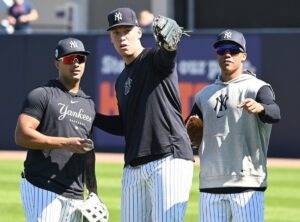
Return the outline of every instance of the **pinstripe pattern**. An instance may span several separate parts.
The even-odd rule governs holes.
[[[247,192],[230,194],[216,194],[200,192],[200,196],[199,211],[200,212],[199,219],[200,222],[227,222],[231,221],[238,222],[264,222],[264,192],[256,191],[251,191]]]
[[[24,208],[27,222],[80,222],[82,217],[80,212],[76,210],[75,205],[83,202],[81,200],[77,200],[66,198],[62,196],[52,192],[34,186],[25,179],[21,179],[20,187],[23,207]]]
[[[183,221],[192,182],[193,170],[193,162],[191,161],[175,158],[170,156],[165,158],[158,160],[136,167],[128,166],[124,168],[122,183],[121,219],[122,222],[179,222]]]

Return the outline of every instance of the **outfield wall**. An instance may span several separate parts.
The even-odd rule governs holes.
[[[300,118],[297,114],[297,108],[300,104],[296,90],[300,81],[299,64],[298,57],[300,50],[300,33],[265,33],[244,32],[247,40],[248,59],[245,65],[251,70],[255,71],[261,78],[271,84],[276,94],[276,99],[281,108],[282,120],[279,124],[274,125],[271,137],[269,153],[269,157],[300,157],[300,138],[297,133],[297,126],[300,122]],[[2,102],[0,112],[0,149],[10,149],[17,150],[21,148],[14,144],[14,130],[18,115],[25,97],[31,89],[45,83],[49,79],[56,78],[57,74],[54,65],[54,49],[58,40],[70,36],[63,34],[34,34],[32,35],[0,35],[1,59],[1,76],[0,97]],[[123,66],[123,62],[115,52],[107,34],[90,34],[88,35],[71,35],[82,40],[88,50],[92,51],[86,66],[86,72],[82,82],[82,88],[94,98],[98,111],[108,114],[115,114],[117,110],[116,102],[114,96],[114,82]],[[216,33],[195,33],[189,38],[185,38],[181,41],[178,51],[177,65],[179,76],[183,116],[188,114],[193,103],[193,95],[204,86],[212,82],[219,71],[212,46]],[[124,142],[123,138],[109,135],[95,128],[95,142],[97,151],[114,152],[122,152]],[[154,46],[152,35],[144,35],[142,40],[145,46]]]

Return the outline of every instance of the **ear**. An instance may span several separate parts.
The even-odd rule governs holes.
[[[247,53],[246,52],[244,53],[243,54],[242,62],[245,62],[247,58]]]
[[[140,40],[142,36],[142,28],[140,27],[138,27],[138,36]]]
[[[59,62],[56,60],[54,60],[54,64],[57,69],[59,69]]]
[[[110,41],[113,45],[112,35],[112,32],[110,30],[109,32]]]

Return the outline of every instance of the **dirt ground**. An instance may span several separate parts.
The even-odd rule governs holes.
[[[268,166],[289,167],[300,167],[300,159],[296,159],[276,158],[268,158]],[[123,154],[119,153],[101,153],[97,152],[96,155],[96,160],[97,162],[106,163],[123,163]],[[26,155],[26,151],[14,151],[0,150],[0,159],[10,159],[25,160]],[[199,164],[199,160],[198,156],[195,156],[196,164]]]

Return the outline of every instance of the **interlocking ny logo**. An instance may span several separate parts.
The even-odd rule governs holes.
[[[233,34],[229,31],[226,31],[224,34],[224,39],[231,39],[232,35]]]
[[[115,21],[121,21],[122,20],[122,16],[121,12],[116,12],[115,15]]]
[[[78,46],[76,41],[70,41],[70,48],[77,48]]]
[[[132,84],[132,79],[128,77],[128,78],[125,83],[124,88],[124,95],[127,95],[130,91]]]
[[[216,98],[216,104],[214,108],[214,110],[218,113],[222,112],[223,111],[227,110],[227,104],[226,104],[229,97],[226,95],[220,95],[220,96]],[[217,115],[217,118],[220,118],[225,115]]]

